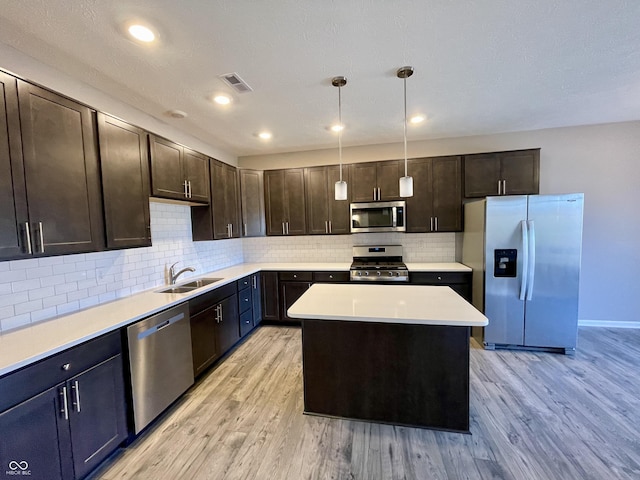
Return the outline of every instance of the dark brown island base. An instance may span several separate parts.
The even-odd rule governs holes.
[[[436,286],[315,284],[289,309],[288,316],[302,320],[304,399],[304,413],[311,414],[469,433],[469,345],[470,327],[487,325],[487,318],[447,286]]]

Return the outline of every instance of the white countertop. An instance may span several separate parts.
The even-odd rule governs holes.
[[[350,263],[265,263],[241,264],[185,279],[181,283],[207,277],[223,278],[218,282],[183,294],[155,293],[167,286],[162,286],[97,306],[0,334],[0,376],[77,345],[166,309],[170,307],[259,271],[285,271],[298,270],[321,271],[349,271]],[[423,264],[407,264],[410,271],[472,271],[469,267],[454,263],[427,263]],[[411,287],[406,285],[401,288]]]
[[[288,309],[288,317],[304,319],[334,320],[427,325],[458,326],[486,326],[489,320],[464,299],[447,286],[396,285],[326,284],[314,284]]]

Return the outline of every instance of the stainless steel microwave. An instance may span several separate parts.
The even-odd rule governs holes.
[[[406,208],[406,201],[392,201],[387,202],[352,203],[350,206],[351,224],[350,232],[354,233],[375,232],[402,232],[406,231],[406,220],[405,216]]]

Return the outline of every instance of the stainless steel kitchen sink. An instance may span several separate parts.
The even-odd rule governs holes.
[[[159,290],[157,290],[156,293],[187,293],[192,291],[198,288],[209,285],[216,282],[223,280],[222,278],[203,278],[196,280],[179,285],[175,285]]]

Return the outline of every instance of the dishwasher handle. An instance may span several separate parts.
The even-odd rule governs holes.
[[[137,339],[141,340],[144,338],[154,334],[171,325],[179,321],[184,319],[185,317],[184,313],[180,313],[170,318],[139,333],[138,332]]]

